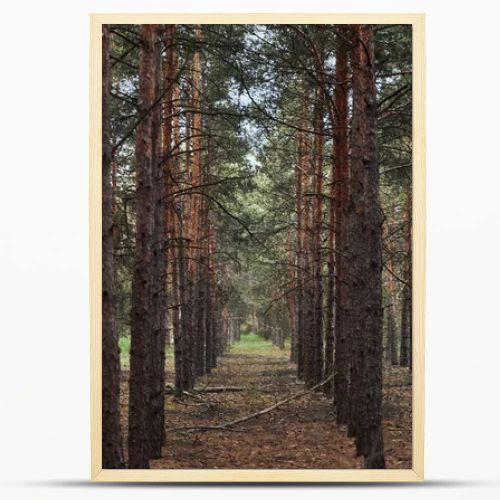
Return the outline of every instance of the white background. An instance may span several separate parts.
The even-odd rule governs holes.
[[[191,495],[206,498],[251,498],[262,495],[296,499],[304,496],[354,498],[423,498],[500,498],[499,368],[500,330],[498,322],[500,273],[499,134],[499,24],[494,2],[477,1],[292,1],[253,0],[247,4],[227,1],[51,1],[15,1],[2,4],[0,103],[1,148],[0,207],[0,474],[6,498],[154,498]],[[428,151],[428,241],[426,371],[426,484],[413,486],[317,486],[310,492],[301,487],[220,487],[112,486],[88,484],[90,455],[89,432],[88,216],[88,12],[246,11],[265,12],[427,12]]]

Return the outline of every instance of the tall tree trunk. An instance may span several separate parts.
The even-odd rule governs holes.
[[[315,385],[316,375],[316,329],[315,300],[316,296],[315,289],[314,262],[314,218],[313,204],[311,195],[315,190],[314,164],[311,157],[310,150],[309,138],[305,137],[305,143],[306,155],[304,164],[307,168],[307,173],[304,177],[305,182],[304,191],[308,195],[305,197],[304,216],[305,237],[304,248],[304,307],[305,313],[304,326],[305,330],[304,341],[304,381],[307,387],[311,387]]]
[[[387,297],[388,303],[384,309],[387,320],[387,358],[391,365],[398,365],[398,356],[397,341],[395,317],[396,317],[396,293],[393,274],[394,271],[392,249],[392,245],[387,242],[387,251],[388,255],[387,260]],[[386,232],[384,237],[389,238],[388,232]]]
[[[334,317],[335,297],[334,295],[335,291],[334,286],[335,282],[334,278],[335,268],[335,234],[334,230],[335,218],[335,205],[334,201],[335,191],[335,167],[333,159],[331,164],[330,187],[329,213],[328,234],[328,265],[327,292],[325,342],[325,370],[324,377],[326,378],[334,373],[334,353],[335,331]],[[323,391],[326,397],[333,397],[333,381],[332,379],[323,386]]]
[[[318,87],[316,93],[314,124],[315,133],[314,146],[314,181],[313,214],[313,249],[314,297],[314,375],[311,382],[315,385],[321,381],[323,377],[324,351],[323,340],[323,262],[322,257],[323,193],[323,156],[324,138],[323,134],[324,128],[324,110],[323,101],[324,97],[322,89]]]
[[[304,232],[303,221],[304,203],[302,190],[304,173],[303,168],[303,132],[298,133],[298,158],[296,170],[296,230],[297,234],[296,241],[296,259],[297,263],[296,280],[296,298],[297,306],[296,310],[297,340],[297,376],[299,380],[303,380],[304,374],[304,350],[305,334],[304,311],[304,259],[303,255],[304,249]]]
[[[306,196],[309,168],[309,142],[305,131],[308,125],[309,84],[304,82],[301,109],[300,130],[297,135],[297,152],[296,183],[296,208],[297,236],[296,240],[297,250],[297,334],[297,375],[300,380],[305,380],[306,370],[306,355],[308,324],[308,297],[306,290],[309,285],[307,274],[307,262],[306,245],[308,237],[307,229],[308,200]]]
[[[161,56],[161,47],[160,40],[156,34],[154,49],[155,106],[152,112],[152,180],[153,213],[152,254],[151,294],[151,320],[152,324],[151,355],[151,382],[150,386],[151,394],[150,458],[161,458],[161,450],[165,439],[164,412],[165,357],[165,350],[167,327],[166,263],[166,242],[167,230],[165,216],[166,195],[165,170],[164,166],[161,135],[162,121],[160,99],[162,89]]]
[[[173,57],[173,43],[174,25],[169,25],[164,30],[163,36],[166,48],[164,66],[162,75],[161,44],[157,39],[155,46],[155,81],[156,85],[155,106],[152,116],[153,159],[152,164],[154,220],[152,245],[153,259],[152,292],[152,355],[151,370],[152,374],[151,391],[151,458],[160,458],[162,446],[165,442],[164,403],[165,369],[165,348],[167,332],[167,313],[168,307],[166,286],[167,286],[167,243],[171,187],[172,167],[171,147],[172,137],[172,96],[174,72]],[[164,116],[162,121],[162,110],[160,104],[162,93],[164,97]]]
[[[155,97],[155,43],[157,36],[157,25],[144,24],[141,28],[141,40],[139,62],[139,88],[138,111],[141,118],[136,134],[136,243],[132,287],[131,336],[129,411],[129,468],[149,469],[150,447],[150,385],[151,375],[149,367],[151,343],[151,309],[150,293],[151,287],[153,206],[152,201],[152,159],[153,155],[152,134],[152,110]]]
[[[293,249],[292,236],[291,229],[288,232],[287,252],[288,258],[288,279],[290,290],[288,291],[287,298],[288,324],[290,331],[291,340],[290,359],[293,362],[297,363],[297,329],[296,325],[297,313],[296,297],[297,293],[296,286],[296,270],[295,257]]]
[[[382,429],[382,357],[383,353],[382,338],[382,291],[381,282],[382,260],[381,244],[382,238],[382,226],[379,196],[379,175],[377,133],[377,113],[373,32],[372,25],[355,25],[352,53],[353,116],[352,120],[353,136],[351,171],[351,200],[353,212],[355,245],[353,256],[357,262],[351,269],[359,293],[354,302],[357,315],[353,330],[355,346],[353,392],[354,418],[358,452],[365,456],[365,468],[385,468]]]
[[[109,111],[109,103],[111,82],[110,71],[109,39],[110,33],[109,25],[103,25],[102,38],[102,185],[102,465],[104,469],[115,469],[124,467],[120,423],[120,359],[118,339],[118,333],[116,327],[116,302],[114,268],[113,215],[113,194],[111,174],[111,153]]]
[[[176,47],[172,45],[172,65],[173,77],[170,81],[172,85],[172,102],[166,101],[165,120],[171,115],[171,130],[172,140],[170,158],[170,164],[166,164],[170,169],[170,173],[166,175],[167,186],[171,194],[167,202],[167,215],[170,239],[168,248],[169,262],[171,266],[172,282],[172,324],[174,344],[175,390],[178,395],[182,394],[183,386],[183,340],[181,324],[181,311],[182,307],[180,289],[180,247],[181,243],[180,236],[180,223],[182,215],[182,197],[174,195],[181,181],[179,154],[180,140],[180,88],[178,80],[178,56]],[[172,24],[172,44],[175,36],[176,26]],[[168,128],[164,136],[164,141],[168,143]],[[167,76],[167,81],[171,77],[170,72]]]
[[[192,145],[193,149],[192,168],[192,176],[191,180],[193,189],[191,208],[191,236],[192,256],[190,260],[190,273],[193,285],[192,293],[193,303],[193,335],[194,343],[193,372],[197,377],[205,372],[204,362],[205,358],[205,341],[203,303],[203,287],[201,283],[202,263],[201,239],[200,234],[202,230],[201,224],[202,198],[200,191],[202,183],[202,168],[201,161],[202,139],[201,106],[201,63],[199,47],[197,47],[193,54],[192,81]],[[201,41],[201,26],[196,24],[195,33],[196,43]]]
[[[182,376],[181,391],[189,391],[194,387],[194,383],[192,369],[192,346],[191,323],[192,313],[190,296],[189,292],[188,271],[185,233],[182,218],[179,225],[180,229],[179,234],[179,295],[181,307],[181,344],[180,348],[182,364]]]
[[[303,170],[304,170],[302,191],[305,195],[304,199],[303,214],[304,239],[302,248],[304,276],[303,280],[304,286],[304,381],[307,387],[315,385],[317,370],[317,354],[316,335],[317,331],[315,301],[317,297],[315,286],[315,255],[314,246],[315,242],[314,205],[313,199],[316,187],[315,164],[312,154],[310,140],[307,134],[304,134]]]
[[[332,186],[334,209],[334,242],[335,258],[334,262],[335,270],[334,295],[335,312],[334,316],[335,346],[334,381],[334,400],[337,412],[337,420],[339,424],[347,424],[349,419],[350,398],[349,393],[350,375],[350,347],[346,326],[350,306],[346,301],[345,291],[346,281],[345,250],[347,206],[349,183],[348,137],[348,61],[347,44],[344,40],[348,30],[341,26],[339,35],[336,42],[336,59],[334,97],[337,121],[334,123],[333,148],[334,174]]]
[[[213,263],[212,248],[212,224],[210,208],[210,203],[206,197],[204,200],[204,215],[205,219],[204,224],[205,229],[204,244],[204,250],[205,254],[204,259],[204,308],[205,314],[204,318],[205,322],[204,326],[205,338],[205,369],[206,373],[210,373],[212,368],[213,352],[213,337],[214,333],[213,322],[213,317],[212,282],[212,267]],[[207,153],[205,177],[205,184],[209,185],[212,181],[211,164],[212,160],[211,155],[211,143],[209,137],[207,141]],[[210,188],[206,187],[205,191],[210,192]]]
[[[218,298],[217,280],[216,237],[215,226],[212,219],[209,219],[209,284],[210,290],[208,297],[210,306],[209,310],[211,314],[207,315],[208,326],[210,330],[210,368],[215,368],[217,365],[217,339],[219,335],[218,326],[218,318],[220,317],[219,296]]]
[[[407,191],[404,213],[405,227],[403,243],[403,250],[404,258],[403,271],[405,283],[403,289],[401,325],[400,365],[406,367],[411,367],[412,361],[412,200],[411,183]]]

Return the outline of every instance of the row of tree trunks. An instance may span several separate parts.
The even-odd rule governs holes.
[[[176,25],[142,25],[140,30],[139,63],[138,116],[135,139],[135,234],[131,302],[131,336],[128,435],[128,467],[142,469],[149,468],[149,459],[160,458],[165,441],[164,400],[165,372],[165,352],[169,311],[174,347],[176,392],[180,393],[193,389],[196,377],[216,366],[218,325],[217,319],[221,309],[217,289],[215,230],[204,184],[210,181],[209,152],[206,163],[202,162],[203,128],[201,117],[201,57],[198,47],[194,52],[187,78],[189,84],[184,89],[187,100],[182,110],[179,65],[175,39]],[[120,368],[118,338],[115,322],[116,315],[113,258],[114,231],[113,226],[113,191],[114,179],[110,141],[109,100],[111,83],[109,45],[109,26],[103,26],[103,380],[103,467],[108,468],[124,467],[120,423]],[[196,39],[201,41],[201,31],[198,25]],[[183,124],[179,118],[182,114],[187,117]]]
[[[382,222],[379,195],[379,168],[377,134],[377,112],[373,30],[370,24],[338,27],[333,104],[324,84],[324,58],[320,35],[315,38],[316,69],[314,106],[310,109],[311,83],[304,83],[300,126],[297,134],[296,201],[297,232],[296,237],[296,301],[297,375],[310,388],[333,374],[333,384],[325,384],[324,391],[334,402],[339,423],[348,425],[349,434],[356,438],[357,453],[365,457],[365,468],[384,468],[384,450],[381,424],[383,333],[382,278]],[[333,147],[329,209],[326,312],[326,327],[323,332],[323,223],[324,105],[328,98],[328,109],[332,128]],[[349,50],[351,62],[352,112],[350,142],[348,138],[349,116]],[[311,128],[313,140],[311,149],[310,132]],[[289,257],[289,268],[294,265]]]

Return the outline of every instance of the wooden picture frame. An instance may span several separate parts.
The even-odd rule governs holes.
[[[424,477],[424,333],[425,311],[425,89],[425,14],[419,14],[243,14],[136,14],[101,13],[90,15],[90,222],[90,325],[91,399],[91,477],[92,481],[147,482],[370,482],[411,482],[422,481]],[[358,470],[345,469],[325,470],[304,469],[300,470],[266,469],[197,470],[180,469],[158,470],[104,470],[102,466],[101,337],[102,308],[101,299],[101,232],[102,228],[101,211],[102,194],[101,189],[101,30],[103,24],[130,24],[186,23],[215,24],[291,23],[332,24],[411,24],[413,29],[413,233],[413,396],[412,469]]]

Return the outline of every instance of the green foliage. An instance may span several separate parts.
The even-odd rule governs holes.
[[[180,73],[178,77],[181,92],[180,143],[176,153],[182,166],[186,158],[186,127],[191,89],[188,76],[189,62],[195,48],[201,51],[202,71],[202,118],[203,142],[202,163],[210,165],[210,187],[206,190],[218,241],[216,258],[220,296],[233,314],[247,318],[255,314],[277,323],[288,333],[286,318],[287,262],[288,247],[295,244],[295,170],[297,163],[297,127],[300,123],[301,101],[305,81],[314,89],[322,79],[329,99],[333,97],[335,60],[334,52],[338,35],[335,25],[203,25],[201,40],[196,40],[194,25],[177,25],[175,44],[178,49]],[[402,208],[408,183],[411,179],[412,40],[411,25],[381,25],[376,27],[376,54],[381,184],[381,202],[386,224],[395,230],[391,234],[396,270],[400,274],[402,262],[401,254]],[[137,121],[138,26],[114,25],[111,38],[112,76],[111,122],[114,151],[116,208],[114,217],[117,230],[115,245],[118,305],[118,329],[122,339],[129,335],[131,264],[133,259],[135,220],[135,188],[134,127]],[[324,192],[328,193],[332,156],[332,117],[325,111]],[[313,46],[320,43],[324,50],[324,74],[318,74]],[[314,105],[314,92],[310,92],[309,113]],[[324,213],[328,208],[328,200],[325,196]]]

